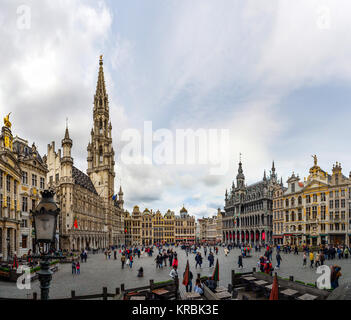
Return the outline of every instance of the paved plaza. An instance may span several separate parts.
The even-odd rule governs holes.
[[[156,269],[155,256],[155,251],[152,257],[144,255],[139,259],[135,257],[132,270],[127,266],[121,270],[120,253],[115,261],[112,254],[111,260],[106,260],[104,254],[90,254],[86,263],[81,263],[81,275],[72,275],[71,268],[71,264],[60,264],[59,271],[54,274],[51,284],[50,295],[50,299],[69,297],[71,290],[75,290],[77,295],[102,293],[102,287],[107,287],[109,292],[114,292],[116,287],[119,287],[123,282],[126,288],[130,288],[148,285],[150,279],[154,279],[155,282],[160,281],[169,280],[170,267],[168,265],[160,269]],[[263,252],[252,252],[252,257],[243,259],[244,269],[241,271],[237,266],[237,262],[240,251],[236,249],[231,250],[227,257],[224,254],[223,248],[219,248],[219,253],[215,258],[219,257],[219,267],[220,285],[227,286],[231,279],[231,270],[238,272],[251,272],[253,267],[257,267],[258,258]],[[302,267],[302,252],[298,255],[281,253],[282,258],[281,267],[277,272],[279,276],[287,278],[291,275],[297,280],[314,283],[320,275],[316,274],[316,270],[309,267]],[[178,253],[180,282],[186,265],[186,260],[189,259],[190,267],[195,279],[197,272],[204,276],[212,274],[213,268],[209,268],[208,260],[204,256],[203,248],[199,250],[204,258],[204,262],[201,268],[195,268],[195,255],[190,253],[187,258],[185,251],[179,248],[174,249]],[[0,297],[17,298],[27,299],[34,292],[40,293],[38,280],[32,282],[30,290],[19,290],[15,283],[0,282]],[[341,272],[340,285],[347,280],[351,280],[351,259],[335,259],[326,261],[326,265],[339,264],[342,268]],[[137,270],[142,266],[144,270],[144,278],[137,278]],[[273,263],[276,264],[275,255],[275,250],[273,256]]]

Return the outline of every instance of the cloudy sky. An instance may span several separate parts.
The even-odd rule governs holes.
[[[351,155],[348,151],[351,136],[349,128],[351,93],[351,43],[347,38],[351,29],[349,14],[351,5],[350,1],[298,1],[175,0],[83,1],[30,1],[0,0],[0,109],[2,116],[12,111],[13,134],[36,143],[41,154],[45,154],[49,143],[54,140],[58,146],[64,134],[66,116],[68,117],[75,165],[82,170],[86,170],[87,146],[92,125],[92,109],[97,77],[99,55],[103,53],[105,76],[110,104],[116,162],[116,189],[122,184],[125,195],[126,208],[130,210],[135,205],[164,211],[169,208],[178,212],[184,202],[190,213],[199,217],[212,215],[219,206],[223,209],[225,189],[230,187],[237,171],[237,164],[241,153],[246,182],[250,184],[262,178],[264,169],[269,170],[274,158],[278,174],[285,182],[292,171],[304,178],[313,164],[312,153],[318,156],[320,166],[329,172],[335,160],[341,162],[345,176],[351,169]],[[228,129],[230,134],[229,144],[225,152],[215,153],[218,159],[228,162],[228,170],[219,175],[209,174],[209,165],[144,164],[140,165],[121,162],[121,152],[126,144],[121,138],[126,129],[137,129],[142,136],[145,120],[152,121],[153,130],[162,129]]]

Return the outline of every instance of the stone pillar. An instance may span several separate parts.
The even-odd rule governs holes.
[[[7,230],[4,226],[2,229],[2,254],[3,260],[6,260],[7,258]]]

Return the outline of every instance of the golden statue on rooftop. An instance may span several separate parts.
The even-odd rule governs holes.
[[[317,156],[316,155],[312,155],[312,156],[314,160],[314,166],[317,166]]]
[[[9,120],[9,115],[10,117],[11,111],[4,119],[4,125],[9,128],[11,128],[11,122]]]

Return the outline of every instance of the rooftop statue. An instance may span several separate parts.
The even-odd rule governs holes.
[[[4,119],[4,123],[6,127],[11,128],[11,122],[9,121],[9,117],[11,113],[11,111]]]

